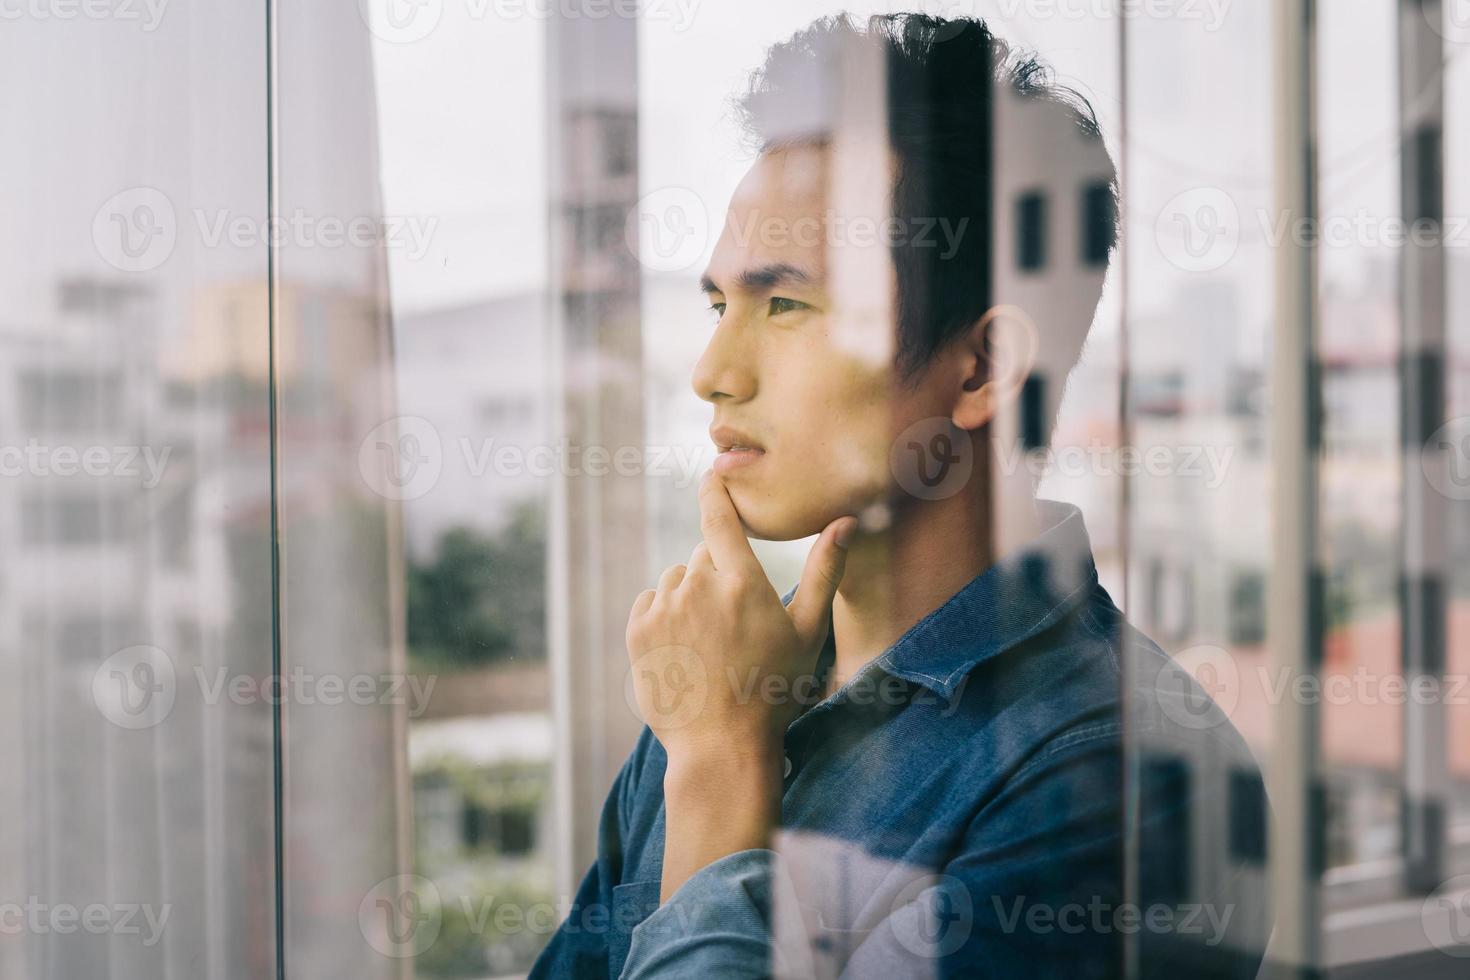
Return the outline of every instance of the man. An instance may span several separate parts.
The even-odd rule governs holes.
[[[1114,242],[1116,178],[1089,108],[974,21],[902,15],[873,18],[864,30],[843,19],[821,21],[772,50],[739,107],[760,154],[737,190],[703,284],[717,323],[691,380],[714,414],[711,436],[721,452],[699,491],[704,542],[633,603],[626,636],[639,702],[649,726],[613,788],[602,816],[600,855],[534,972],[535,977],[952,976],[1114,977],[1132,962],[1137,976],[1254,976],[1269,919],[1251,869],[1197,872],[1200,832],[1215,818],[1247,865],[1266,826],[1259,771],[1225,716],[1152,643],[1129,627],[1099,584],[1079,512],[1035,498],[1030,474],[1006,463],[1015,447],[1046,440],[1065,377],[1079,357]],[[1074,177],[1092,222],[1079,271],[1051,282],[1011,275],[1003,184],[1047,163]],[[817,534],[798,588],[783,600],[765,578],[746,537],[793,540]],[[1036,272],[1035,205],[1021,205],[1015,222],[1019,268]],[[886,232],[877,243],[856,230],[876,214]]]

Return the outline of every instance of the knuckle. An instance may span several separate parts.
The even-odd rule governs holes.
[[[727,588],[732,595],[742,597],[750,591],[754,583],[752,577],[746,572],[737,570],[723,576]]]

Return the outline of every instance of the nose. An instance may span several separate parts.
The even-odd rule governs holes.
[[[757,389],[756,375],[749,341],[732,315],[726,315],[717,326],[705,350],[694,368],[691,378],[692,388],[701,399],[714,404],[722,402],[742,402],[753,398]]]

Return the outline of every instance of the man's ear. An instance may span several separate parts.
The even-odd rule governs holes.
[[[957,427],[971,431],[980,429],[1017,398],[1036,363],[1039,340],[1034,322],[1019,306],[1001,305],[992,308],[955,342],[957,355],[961,358],[962,389],[953,409],[952,420]]]

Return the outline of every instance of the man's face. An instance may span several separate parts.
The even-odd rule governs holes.
[[[890,485],[888,454],[893,435],[914,419],[945,413],[937,395],[893,383],[891,315],[884,311],[884,332],[866,331],[855,278],[894,277],[884,244],[846,242],[829,205],[829,151],[818,147],[795,147],[762,154],[737,188],[704,282],[717,325],[691,377],[696,394],[713,405],[712,438],[721,452],[715,463],[749,532],[760,539],[787,540],[818,533],[829,522],[884,498]],[[840,291],[832,283],[849,283]]]

